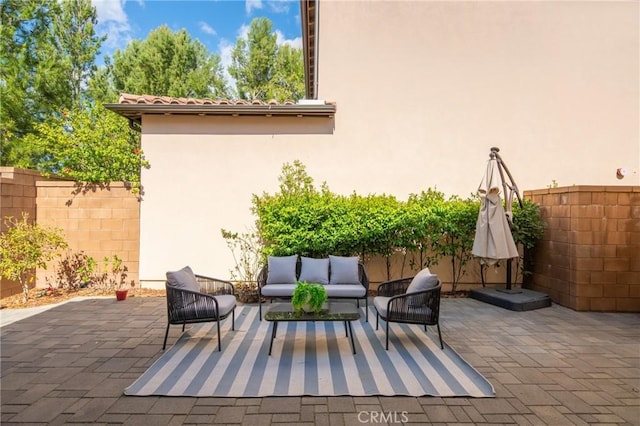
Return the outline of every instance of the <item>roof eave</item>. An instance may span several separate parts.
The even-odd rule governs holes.
[[[272,116],[305,117],[334,117],[336,110],[336,104],[329,104],[319,105],[199,105],[163,105],[153,104],[149,105],[143,104],[104,104],[105,108],[115,112],[122,116],[140,123],[142,115],[189,115],[212,116],[261,116],[268,117]]]

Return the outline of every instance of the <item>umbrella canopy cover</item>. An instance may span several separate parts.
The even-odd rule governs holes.
[[[482,264],[492,265],[502,260],[518,257],[518,253],[500,196],[501,179],[496,158],[492,158],[488,161],[486,173],[483,177],[478,190],[481,200],[481,204],[476,226],[476,232],[472,250],[472,254],[480,259]]]

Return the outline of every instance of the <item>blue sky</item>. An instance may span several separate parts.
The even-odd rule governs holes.
[[[250,22],[257,17],[267,17],[272,21],[274,30],[278,37],[278,44],[290,44],[296,47],[302,47],[299,0],[92,0],[96,8],[99,22],[96,31],[99,35],[107,34],[108,38],[102,45],[101,54],[112,56],[115,49],[122,49],[133,39],[145,39],[152,30],[164,24],[174,31],[184,28],[188,31],[192,38],[197,39],[207,47],[210,52],[220,55],[225,68],[230,62],[230,52],[239,36],[245,36]],[[100,58],[96,61],[99,65],[104,62]]]

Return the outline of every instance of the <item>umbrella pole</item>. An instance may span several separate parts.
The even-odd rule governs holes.
[[[503,189],[505,196],[505,201],[506,203],[507,186],[511,190],[515,192],[518,201],[521,208],[523,207],[523,202],[521,198],[516,184],[509,170],[499,154],[499,147],[492,147],[491,150],[490,157],[496,157],[498,168],[503,185]],[[512,290],[512,259],[508,259],[506,267],[506,290]],[[510,228],[512,227],[512,221],[508,214],[507,218]],[[509,179],[510,184],[507,184],[504,174],[506,174]]]

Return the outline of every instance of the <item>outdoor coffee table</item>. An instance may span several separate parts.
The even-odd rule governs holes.
[[[273,322],[269,352],[271,356],[273,341],[275,338],[279,322],[284,321],[343,321],[345,325],[346,337],[350,337],[353,355],[356,353],[351,322],[360,319],[360,311],[355,305],[347,303],[335,303],[329,302],[328,308],[316,313],[312,313],[296,312],[291,303],[275,304],[270,306],[264,316],[264,320]]]

